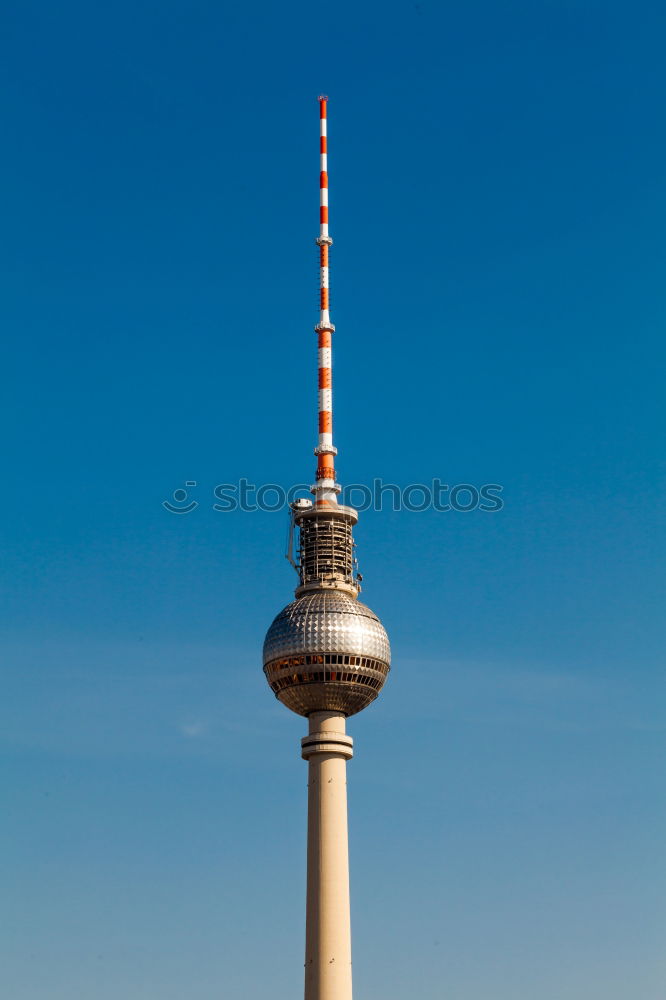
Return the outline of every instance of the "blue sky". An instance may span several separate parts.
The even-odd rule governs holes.
[[[287,1000],[302,990],[306,773],[298,751],[305,724],[274,701],[260,670],[262,636],[295,584],[284,553],[285,513],[215,512],[213,490],[218,483],[308,481],[314,468],[318,93],[329,93],[331,212],[337,466],[342,482],[501,483],[501,512],[363,513],[357,533],[365,601],[381,615],[393,642],[394,670],[379,701],[349,725],[357,747],[349,772],[355,988],[359,998],[478,1000],[662,1000],[664,786],[655,761],[663,750],[664,232],[666,228],[663,48],[666,16],[659,5],[575,2],[234,5],[193,3],[44,4],[27,2],[5,12],[2,47],[2,263],[4,458],[2,591],[4,820],[0,836],[6,862],[4,992],[14,1000],[207,1000],[212,997]],[[172,515],[161,504],[189,479],[198,509]]]

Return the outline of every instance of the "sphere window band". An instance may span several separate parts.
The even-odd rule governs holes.
[[[334,653],[285,657],[267,663],[264,668],[268,683],[277,697],[294,710],[302,712],[312,711],[312,704],[317,704],[322,697],[349,715],[355,714],[376,698],[386,679],[390,668],[388,664],[374,658]]]
[[[370,657],[351,656],[342,654],[318,654],[284,658],[267,663],[264,668],[269,684],[283,676],[289,677],[294,676],[294,668],[305,666],[321,666],[325,667],[324,672],[308,670],[299,672],[306,679],[322,676],[327,680],[341,679],[343,673],[337,667],[360,667],[361,671],[358,676],[363,677],[367,674],[371,677],[376,674],[378,680],[384,681],[390,669],[388,664]]]

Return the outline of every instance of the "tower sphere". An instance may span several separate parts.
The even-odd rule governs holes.
[[[284,608],[273,621],[266,635],[263,650],[264,671],[271,688],[282,703],[296,713],[305,716],[318,711],[337,711],[349,716],[361,711],[376,698],[390,669],[390,648],[387,635],[377,616],[366,606],[343,591],[323,589],[306,593]]]

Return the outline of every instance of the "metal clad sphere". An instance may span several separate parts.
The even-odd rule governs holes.
[[[269,629],[264,643],[263,662],[268,681],[279,699],[298,714],[306,715],[313,711],[331,709],[350,715],[359,711],[376,698],[390,667],[390,648],[387,635],[379,619],[368,607],[341,591],[320,590],[305,594],[284,608],[276,617]]]

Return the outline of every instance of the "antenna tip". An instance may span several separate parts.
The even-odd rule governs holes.
[[[320,102],[324,102],[328,100],[329,99],[327,95],[321,95],[318,97],[318,101]]]

